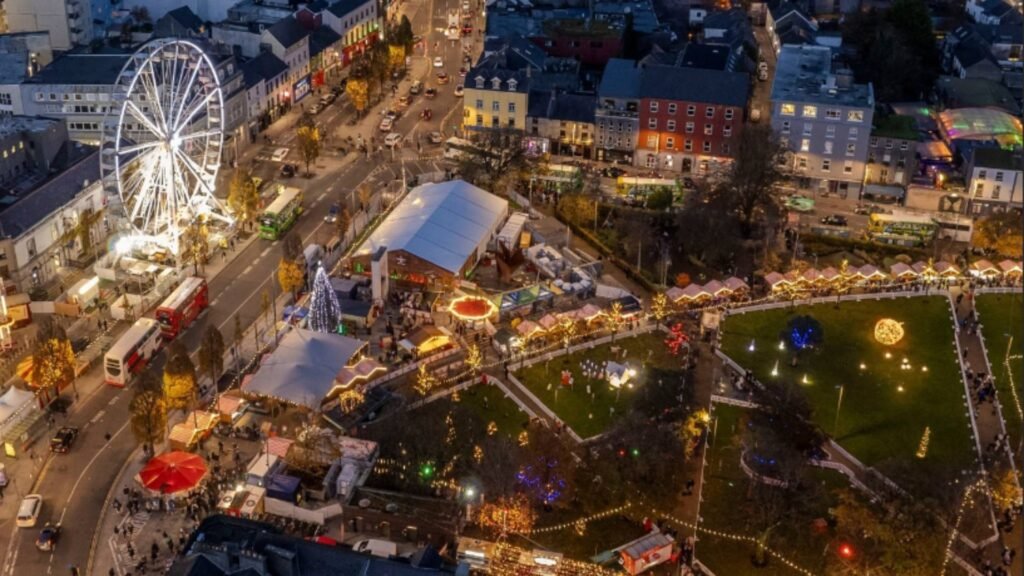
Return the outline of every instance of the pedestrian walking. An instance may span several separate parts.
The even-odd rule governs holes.
[[[135,552],[133,546],[129,543],[126,550],[130,560],[134,560]]]

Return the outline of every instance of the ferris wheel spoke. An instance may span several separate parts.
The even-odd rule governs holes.
[[[153,134],[160,138],[166,137],[165,133],[148,118],[145,113],[141,111],[133,101],[127,99],[124,109],[130,113],[132,117],[140,122]]]
[[[183,91],[178,98],[180,102],[178,109],[174,117],[172,128],[176,130],[181,126],[181,116],[188,102],[188,97],[191,93],[193,87],[203,65],[200,63],[193,68],[188,80],[184,87]]]
[[[213,194],[213,190],[206,181],[207,176],[204,172],[195,162],[192,158],[176,149],[175,154],[180,161],[199,182],[206,193]]]
[[[194,116],[200,112],[211,100],[216,93],[216,91],[211,91],[202,98],[191,104],[186,113],[176,125],[180,127],[189,124]]]
[[[180,135],[179,138],[182,142],[189,140],[200,138],[219,136],[222,134],[222,131],[218,129],[210,129],[206,130],[203,130],[187,134]]]
[[[152,59],[147,59],[140,68],[139,73],[139,81],[142,86],[147,102],[154,108],[155,124],[160,127],[162,133],[167,133],[167,125],[162,112],[162,106],[160,102],[160,93],[158,86],[155,69],[153,66]]]
[[[117,153],[122,156],[133,155],[139,152],[159,147],[163,144],[161,141],[151,141],[122,147],[118,149]]]

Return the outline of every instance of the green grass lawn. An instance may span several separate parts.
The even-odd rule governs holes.
[[[496,386],[478,384],[460,392],[460,401],[474,410],[486,422],[494,421],[498,428],[498,433],[506,435],[515,439],[529,421],[528,413],[522,411],[513,400],[505,396],[504,392]]]
[[[1011,356],[1017,356],[1009,361],[1018,398],[1024,401],[1021,384],[1024,373],[1024,361],[1021,357],[1021,353],[1024,348],[1024,316],[1021,311],[1024,306],[1024,295],[1018,294],[986,294],[977,296],[976,305],[983,328],[988,355],[996,381],[997,392],[1013,448],[1020,446],[1021,438],[1024,433],[1024,424],[1017,410],[1011,383],[1005,367],[1005,362],[1009,340],[1008,334],[1013,337]]]
[[[712,425],[717,434],[708,450],[703,482],[702,502],[700,512],[706,529],[756,537],[756,527],[749,526],[747,492],[749,480],[738,465],[741,450],[738,439],[741,433],[739,427],[744,409],[726,405],[716,405],[714,412],[717,422]],[[762,574],[766,576],[791,576],[798,573],[774,558],[763,568],[755,568],[750,561],[755,547],[749,543],[702,533],[697,544],[696,557],[716,574]],[[821,573],[822,562],[828,560],[822,556],[831,537],[827,534],[814,533],[810,525],[812,518],[806,517],[778,526],[769,541],[770,547],[790,560],[815,573]],[[808,470],[811,480],[821,483],[824,489],[816,501],[809,504],[816,517],[826,517],[831,502],[832,490],[849,485],[839,473],[817,468]]]
[[[541,362],[514,372],[517,378],[582,438],[587,438],[604,432],[631,409],[632,397],[644,383],[644,367],[649,366],[667,368],[679,366],[681,359],[671,355],[663,342],[665,337],[660,331],[634,337],[618,339],[614,342],[552,359],[549,363]],[[618,394],[606,381],[584,377],[580,364],[587,359],[598,365],[612,358],[611,347],[617,347],[626,351],[625,361],[620,354],[614,361],[627,364],[639,371],[632,390],[624,387]],[[572,389],[560,386],[560,374],[563,369],[569,370],[574,375],[574,385]],[[593,396],[587,393],[588,383]]]
[[[821,427],[866,465],[873,466],[889,459],[916,462],[915,455],[926,427],[931,428],[927,458],[947,462],[959,468],[969,468],[975,456],[959,366],[953,346],[954,334],[947,300],[938,296],[862,302],[843,302],[838,308],[832,304],[774,310],[731,316],[724,324],[723,351],[762,380],[771,378],[772,369],[778,363],[778,377],[800,383],[814,409],[815,418]],[[791,351],[779,351],[780,334],[793,314],[809,314],[821,322],[825,338],[817,350],[801,353],[797,367],[790,367]],[[889,317],[904,324],[905,338],[889,348],[877,343],[872,335],[877,320]],[[843,393],[837,430],[836,413],[841,385]],[[909,362],[910,370],[900,369],[904,357]],[[755,351],[748,349],[753,339]]]

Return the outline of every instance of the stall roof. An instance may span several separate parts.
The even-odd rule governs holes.
[[[12,386],[7,392],[0,396],[0,427],[2,427],[8,418],[12,416],[27,403],[34,399],[34,394],[28,391],[19,389]]]
[[[354,255],[360,256],[374,253],[378,247],[386,247],[388,251],[403,250],[454,274],[458,273],[477,248],[492,232],[508,210],[508,201],[460,180],[433,184],[424,184],[412,190],[359,248]]]
[[[247,393],[274,397],[291,403],[316,408],[333,387],[335,377],[367,343],[363,341],[335,334],[322,333],[293,327],[282,339],[279,345],[262,364],[259,370],[248,383],[243,383],[243,390]]]

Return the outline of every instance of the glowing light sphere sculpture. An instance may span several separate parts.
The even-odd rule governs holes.
[[[905,332],[901,322],[888,318],[885,318],[878,321],[874,328],[874,337],[876,341],[884,345],[889,346],[894,345],[902,340],[905,335]]]
[[[119,208],[129,225],[132,242],[148,242],[177,253],[179,237],[196,219],[233,221],[213,193],[220,166],[224,135],[224,102],[218,72],[213,62],[200,46],[189,40],[166,38],[152,41],[143,46],[128,59],[114,84],[111,104],[103,124],[100,163],[105,189],[115,209]]]

